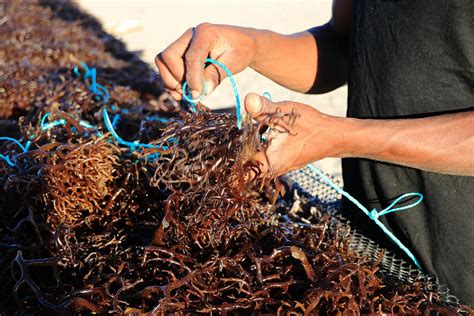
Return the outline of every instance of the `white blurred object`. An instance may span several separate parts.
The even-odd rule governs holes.
[[[106,25],[105,28],[107,31],[116,35],[123,35],[135,32],[138,32],[143,30],[143,26],[138,19],[128,19],[128,20],[124,20],[114,24]]]

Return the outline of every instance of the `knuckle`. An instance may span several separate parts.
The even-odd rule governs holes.
[[[213,26],[214,25],[208,22],[203,22],[205,23],[201,23],[196,26],[195,29],[196,32],[205,32],[212,28]]]
[[[194,51],[187,51],[185,55],[185,62],[187,67],[197,67],[200,61],[200,56]]]
[[[156,65],[157,64],[158,65],[163,63],[161,54],[163,53],[159,53],[155,56],[154,60]]]
[[[161,58],[165,63],[173,58],[174,55],[172,51],[168,49],[159,54],[159,58]]]

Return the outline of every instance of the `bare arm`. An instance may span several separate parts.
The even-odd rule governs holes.
[[[351,11],[351,0],[335,0],[333,7],[333,17],[330,22],[325,25],[303,32],[291,35],[283,35],[270,31],[224,25],[216,25],[205,23],[187,31],[173,43],[156,57],[156,62],[166,87],[176,99],[180,99],[181,88],[184,80],[188,81],[189,86],[195,97],[201,94],[203,87],[203,77],[208,88],[207,93],[211,93],[214,89],[226,75],[222,70],[211,65],[204,70],[204,60],[209,56],[220,61],[226,65],[232,73],[237,73],[250,66],[259,72],[282,85],[297,91],[320,93],[331,90],[345,83],[347,72],[347,48]]]
[[[465,113],[447,114],[425,118],[415,119],[387,120],[352,119],[344,119],[341,123],[345,131],[344,136],[344,153],[340,156],[351,157],[359,157],[388,162],[434,172],[474,176],[474,110]]]
[[[273,103],[267,99],[251,93],[245,100],[246,109],[256,120],[262,120],[276,111],[296,115],[293,126],[285,126],[283,119],[280,124],[289,129],[291,133],[279,133],[271,140],[265,156],[257,157],[264,165],[278,175],[303,167],[309,163],[327,157],[351,157],[364,158],[392,163],[434,172],[458,175],[474,176],[474,110],[453,114],[444,114],[425,118],[386,120],[346,118],[326,115],[307,105],[294,102],[283,102]]]
[[[327,24],[313,28],[307,31],[291,35],[283,35],[271,32],[264,32],[259,35],[256,57],[250,66],[272,80],[290,89],[301,92],[318,93],[323,93],[333,90],[347,82],[348,66],[348,56],[350,40],[350,29],[352,9],[352,0],[333,0],[332,17]]]

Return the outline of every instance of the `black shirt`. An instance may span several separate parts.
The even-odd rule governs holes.
[[[420,1],[416,0],[384,1],[354,0],[351,39],[348,117],[381,119],[388,118],[402,119],[416,117],[427,117],[453,112],[474,111],[474,0],[455,1],[441,0]],[[369,208],[384,209],[394,199],[406,192],[419,192],[426,196],[422,204],[409,210],[390,214],[380,218],[403,243],[414,253],[426,272],[436,275],[462,302],[474,305],[474,177],[467,177],[438,174],[390,164],[361,159],[343,159],[343,171],[345,188]],[[361,229],[393,251],[397,249],[362,212],[345,201],[345,214]]]

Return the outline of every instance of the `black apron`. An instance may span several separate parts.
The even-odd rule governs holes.
[[[474,0],[455,1],[441,0],[372,1],[354,0],[351,40],[348,117],[381,119],[389,118],[399,119],[417,117],[427,117],[446,113],[474,111]],[[407,192],[419,192],[426,196],[422,204],[409,210],[390,214],[380,218],[387,226],[415,255],[422,265],[425,272],[436,275],[462,302],[474,305],[474,177],[443,175],[395,165],[362,159],[343,159],[344,188],[370,209],[380,210],[388,206],[392,200]],[[354,225],[391,250],[400,253],[391,241],[358,209],[345,200],[344,212]]]

